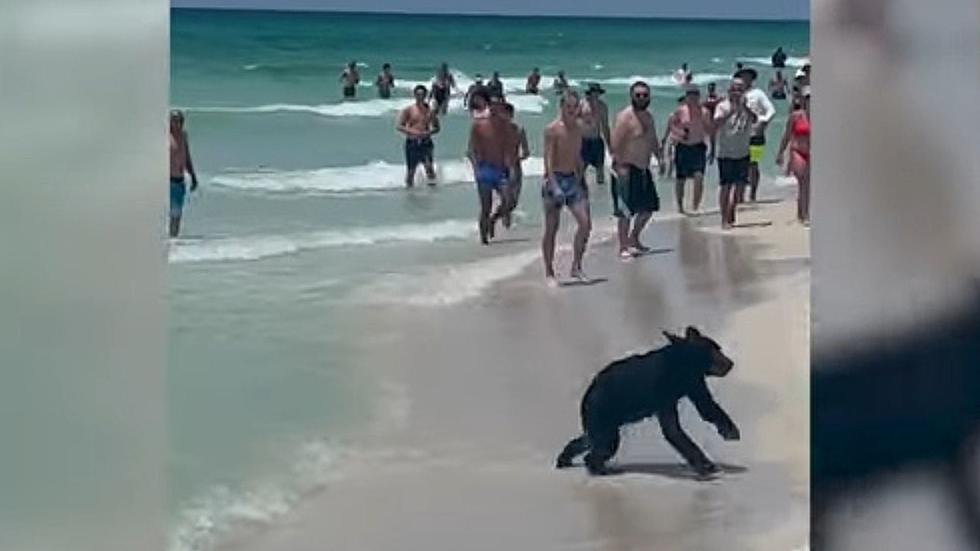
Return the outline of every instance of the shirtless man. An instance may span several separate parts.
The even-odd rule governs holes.
[[[455,80],[450,71],[447,63],[443,63],[437,71],[431,86],[430,98],[433,103],[433,107],[437,115],[445,115],[448,110],[449,98],[452,90],[456,88]]]
[[[569,84],[566,78],[564,70],[559,70],[556,77],[553,82],[553,88],[557,96],[563,96],[565,92],[569,88]]]
[[[378,90],[379,97],[383,99],[389,99],[391,96],[391,92],[395,84],[395,80],[391,70],[391,64],[385,63],[382,68],[382,72],[378,76],[375,83]]]
[[[176,238],[179,234],[184,203],[186,192],[185,173],[191,175],[191,182],[190,191],[195,191],[198,185],[198,180],[194,169],[189,147],[188,135],[184,128],[184,116],[181,111],[175,110],[170,112],[169,122],[170,190],[169,232],[170,238]]]
[[[712,82],[707,85],[707,92],[706,97],[703,102],[703,106],[713,115],[716,107],[722,98],[717,95],[716,82]]]
[[[662,176],[665,170],[664,161],[653,118],[647,109],[651,100],[650,86],[638,80],[630,88],[631,103],[617,115],[611,138],[611,149],[615,174],[611,186],[614,214],[618,219],[618,229],[620,256],[624,261],[650,250],[640,242],[639,235],[652,216],[660,207],[660,201],[650,169],[651,157],[656,156]],[[623,206],[630,212],[624,212]]]
[[[703,182],[707,156],[707,140],[711,132],[712,121],[710,112],[700,104],[700,91],[697,86],[692,85],[685,90],[685,100],[675,111],[670,120],[669,132],[675,142],[675,156],[674,163],[676,174],[676,183],[675,194],[679,214],[686,214],[684,207],[685,184],[688,179],[694,179],[692,212],[697,213],[700,209],[703,193]]]
[[[407,107],[400,112],[397,123],[397,130],[406,136],[405,145],[405,154],[407,171],[405,182],[407,187],[413,187],[415,174],[419,163],[423,164],[430,186],[435,184],[436,175],[433,165],[433,158],[434,144],[431,137],[440,131],[440,127],[438,117],[431,107],[426,103],[427,91],[424,85],[419,85],[414,88],[415,103]]]
[[[506,116],[517,138],[513,143],[515,156],[518,161],[513,165],[511,175],[510,190],[512,201],[512,210],[516,208],[519,202],[522,186],[523,173],[522,166],[522,162],[530,157],[530,151],[525,129],[514,121],[515,111],[513,104],[507,103],[504,106]],[[501,216],[502,221],[505,228],[509,228],[511,224],[510,212]]]
[[[525,93],[537,95],[539,93],[539,89],[541,77],[538,67],[535,67],[527,78]]]
[[[340,75],[339,81],[343,83],[342,91],[344,99],[353,99],[356,95],[356,88],[360,81],[360,76],[355,61],[351,61],[345,70]]]
[[[467,107],[470,113],[472,119],[477,119],[488,118],[490,115],[489,107],[490,101],[490,91],[484,86],[479,86],[475,85],[470,87],[468,94]]]
[[[577,227],[573,247],[573,259],[570,276],[580,281],[588,281],[582,269],[582,261],[591,229],[591,224],[588,194],[583,178],[583,166],[581,158],[582,142],[582,133],[579,127],[579,103],[577,94],[570,90],[561,97],[559,118],[547,126],[544,132],[544,175],[542,193],[545,215],[545,227],[542,243],[542,249],[546,280],[549,286],[554,287],[558,285],[553,266],[556,236],[559,229],[561,209],[566,206],[576,219]]]
[[[605,178],[605,153],[606,145],[610,140],[610,131],[608,107],[599,97],[605,92],[599,84],[591,82],[586,93],[586,101],[579,103],[579,109],[578,118],[583,136],[581,155],[585,170],[592,165],[596,171],[596,183],[600,185],[604,184]]]
[[[777,70],[772,78],[770,80],[768,86],[770,98],[777,100],[786,100],[789,85],[783,76],[781,71]]]
[[[509,216],[513,207],[510,183],[510,175],[512,168],[517,160],[514,154],[515,149],[513,145],[516,135],[506,117],[503,103],[499,102],[490,103],[487,88],[481,87],[474,91],[471,101],[489,104],[489,116],[473,118],[468,148],[468,157],[472,165],[480,204],[479,227],[481,244],[488,245],[490,240],[494,235],[494,226],[497,219]],[[494,191],[498,196],[501,205],[491,217],[492,202]]]
[[[498,71],[494,71],[490,80],[488,81],[487,86],[491,93],[492,97],[497,97],[501,99],[505,99],[504,90],[504,85],[500,79],[500,75]]]
[[[489,91],[484,84],[482,74],[476,74],[475,77],[474,82],[467,90],[464,96],[464,106],[468,109],[472,110],[471,102],[474,92],[479,89],[483,89],[487,94],[487,98],[489,98]]]
[[[661,147],[666,165],[664,173],[669,177],[673,176],[675,169],[674,163],[675,157],[675,152],[677,141],[674,135],[668,130],[674,126],[675,112],[671,112],[671,114],[668,118],[666,124],[667,131],[664,132],[661,140]],[[677,101],[678,106],[683,105],[686,99],[686,96],[680,96]]]

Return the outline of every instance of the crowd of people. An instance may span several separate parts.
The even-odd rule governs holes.
[[[780,47],[771,59],[776,71],[766,91],[756,86],[758,71],[738,63],[724,96],[718,94],[716,82],[709,83],[704,98],[685,62],[673,77],[684,92],[668,118],[661,138],[650,110],[651,87],[640,79],[629,86],[629,103],[610,120],[609,108],[602,98],[605,91],[597,82],[586,86],[583,100],[560,70],[552,85],[559,104],[557,117],[543,132],[544,172],[541,193],[545,217],[541,248],[548,285],[558,285],[554,267],[555,242],[563,209],[568,209],[576,223],[571,278],[588,281],[581,264],[592,228],[586,170],[594,168],[596,185],[605,185],[607,148],[611,163],[611,198],[617,222],[619,254],[625,261],[650,251],[641,241],[642,230],[661,206],[651,166],[655,157],[660,177],[674,176],[677,211],[686,215],[699,215],[704,193],[704,177],[708,165],[717,163],[719,178],[718,200],[722,229],[731,229],[736,223],[737,204],[756,201],[768,126],[777,111],[772,101],[790,99],[789,117],[774,160],[798,181],[797,221],[809,225],[809,200],[810,64],[799,69],[791,86],[781,75],[787,58]],[[515,107],[506,101],[505,90],[498,72],[485,82],[480,74],[462,97],[471,121],[467,157],[471,163],[480,207],[478,221],[480,241],[487,246],[494,239],[498,222],[507,229],[520,199],[523,177],[522,162],[530,156],[527,133],[514,119]],[[433,137],[440,132],[440,116],[445,114],[457,83],[445,62],[438,68],[429,88],[420,84],[413,88],[414,102],[398,113],[396,128],[404,137],[405,187],[412,187],[420,164],[431,186],[436,183]],[[185,173],[192,177],[191,190],[198,186],[181,112],[173,111],[170,118],[171,184],[170,236],[178,235],[185,191]],[[355,62],[351,61],[340,76],[343,97],[354,98],[361,79]],[[389,64],[385,64],[375,82],[379,98],[390,98],[396,81]],[[542,77],[537,67],[527,76],[525,94],[539,94]],[[687,182],[693,183],[690,210],[686,200]]]

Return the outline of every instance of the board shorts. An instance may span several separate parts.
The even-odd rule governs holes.
[[[506,167],[501,167],[485,162],[477,163],[475,174],[478,190],[485,191],[500,190],[508,185],[510,178],[509,172]]]
[[[186,195],[186,186],[184,178],[170,178],[170,207],[169,211],[171,217],[177,218],[181,216],[184,207]]]
[[[738,159],[722,158],[717,159],[719,174],[719,183],[721,186],[734,185],[744,185],[748,183],[748,174],[750,162],[750,157],[746,156]]]
[[[755,164],[761,162],[764,157],[766,140],[764,135],[750,137],[750,163]]]
[[[448,90],[440,86],[434,86],[432,92],[432,96],[436,104],[441,107],[444,103],[445,104],[448,98]]]
[[[629,164],[629,175],[625,178],[619,178],[617,174],[613,174],[611,189],[614,216],[622,218],[627,216],[622,207],[626,208],[631,216],[643,213],[652,213],[660,210],[660,200],[651,171],[647,169],[641,169]]]
[[[584,166],[592,166],[598,168],[603,168],[605,160],[605,143],[601,137],[594,138],[582,138],[581,156]]]
[[[405,142],[405,158],[408,171],[414,171],[420,163],[432,164],[433,158],[434,144],[431,138],[407,138]]]
[[[356,87],[352,86],[345,86],[343,89],[343,98],[354,98],[356,95]]]
[[[705,143],[690,145],[679,143],[675,146],[674,157],[674,166],[677,179],[684,179],[693,177],[697,174],[704,174],[706,163],[707,147]]]
[[[551,175],[550,179],[554,186],[549,186],[547,181],[542,187],[542,198],[546,205],[546,207],[550,205],[557,208],[566,207],[571,207],[588,198],[587,189],[583,184],[582,180],[573,173],[564,173],[556,172]]]

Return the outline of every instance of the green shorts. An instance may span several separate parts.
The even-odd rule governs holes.
[[[758,164],[764,157],[765,149],[765,145],[750,145],[750,162]]]

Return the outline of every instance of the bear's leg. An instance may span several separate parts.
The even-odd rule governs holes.
[[[604,475],[610,472],[606,464],[617,452],[620,442],[619,428],[617,427],[610,430],[602,431],[595,434],[589,434],[590,451],[585,458],[585,463],[590,474],[595,475]]]
[[[658,414],[658,418],[663,435],[667,440],[699,475],[706,475],[717,472],[718,468],[689,437],[680,426],[675,403]]]
[[[589,449],[589,444],[586,435],[582,435],[574,439],[567,444],[558,457],[556,461],[556,468],[561,469],[571,467],[574,459]]]

